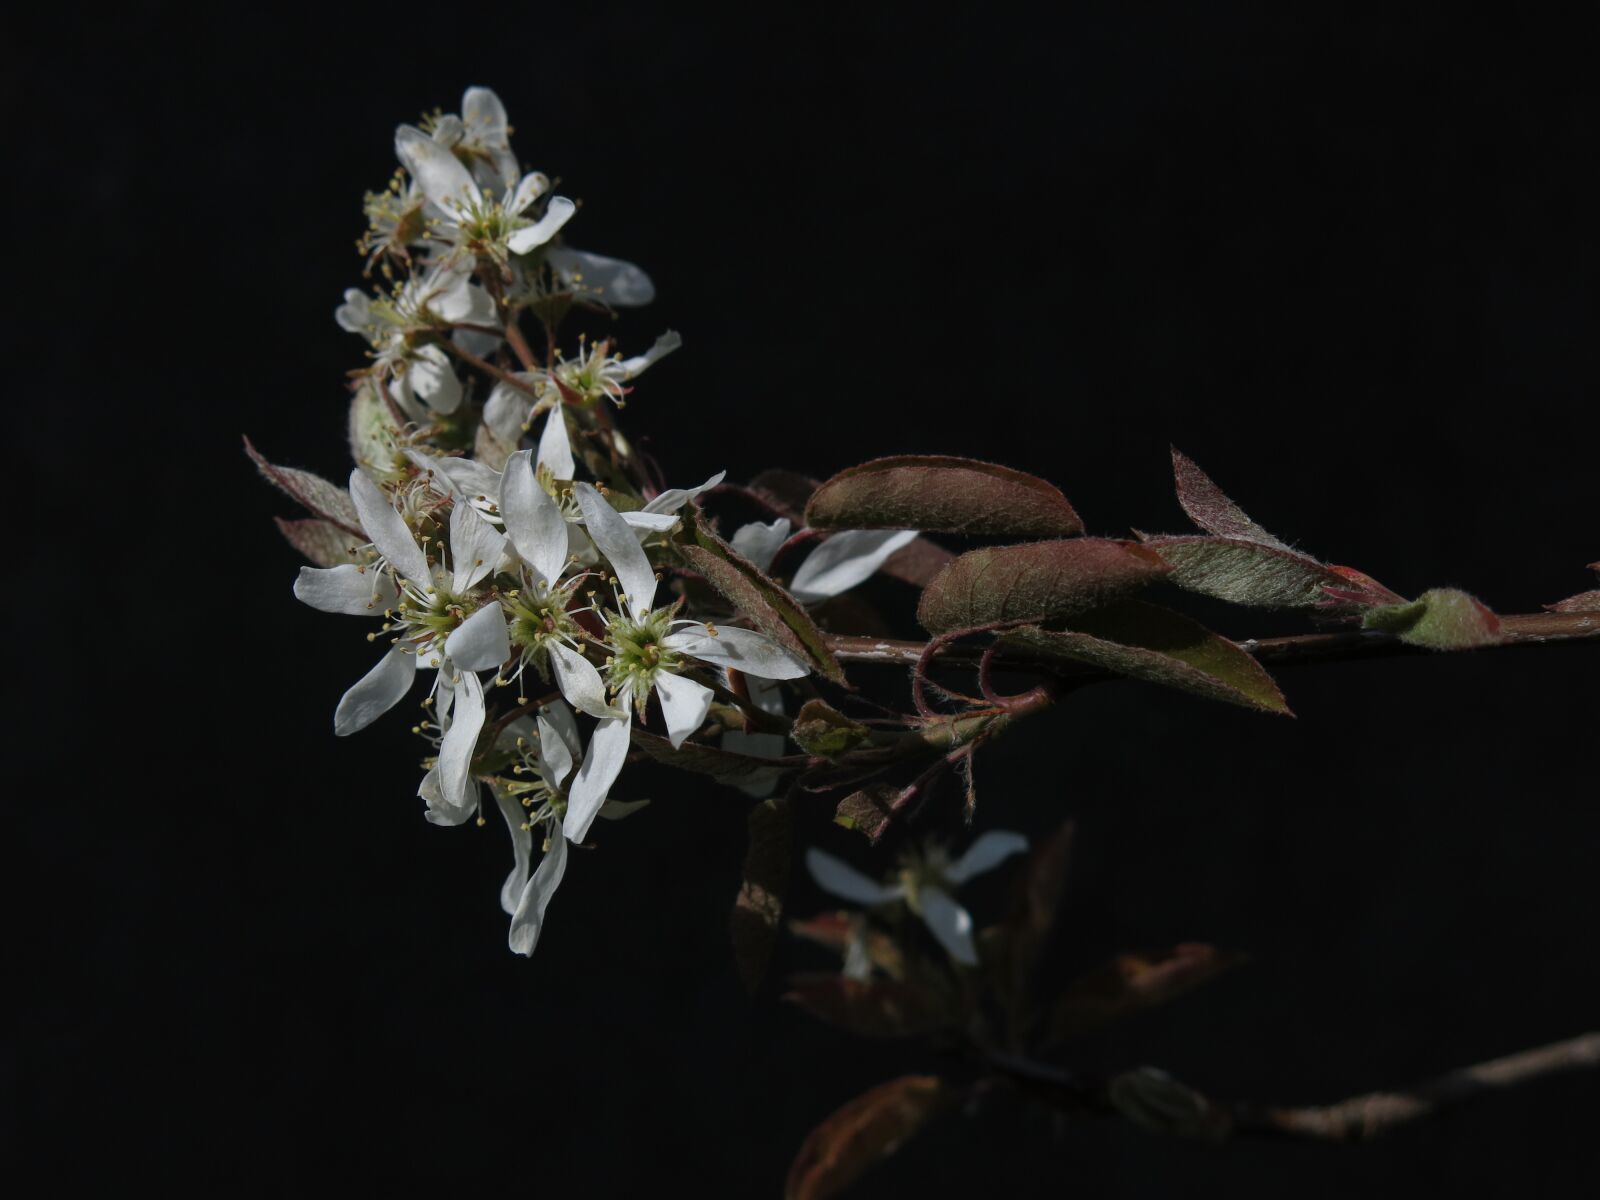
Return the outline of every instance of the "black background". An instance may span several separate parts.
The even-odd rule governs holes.
[[[949,24],[795,13],[710,22],[646,9],[253,15],[132,4],[111,19],[18,31],[8,71],[13,329],[14,633],[23,644],[12,717],[24,748],[13,843],[34,881],[11,910],[21,1034],[11,1055],[19,1161],[64,1182],[87,1170],[279,1193],[404,1178],[623,1196],[677,1181],[695,1195],[773,1196],[805,1130],[860,1088],[930,1062],[915,1048],[855,1042],[735,983],[725,932],[743,844],[741,796],[670,776],[623,784],[657,801],[573,863],[532,961],[508,954],[496,894],[509,860],[502,828],[439,830],[423,822],[405,718],[335,741],[328,717],[370,655],[352,625],[303,608],[288,591],[298,561],[268,521],[290,512],[239,453],[245,432],[273,459],[344,476],[342,373],[362,360],[331,310],[358,275],[359,195],[392,172],[391,128],[487,83],[509,106],[518,154],[584,202],[573,241],[644,264],[659,300],[617,322],[628,349],[676,327],[686,347],[646,378],[624,417],[682,483],[781,464],[821,475],[884,452],[949,452],[1002,461],[1059,482],[1096,532],[1179,529],[1167,445],[1184,448],[1270,530],[1409,593],[1456,584],[1511,612],[1588,588],[1600,545],[1594,357],[1595,94],[1575,29],[1433,15],[1087,12],[1050,27],[995,10]],[[1325,1101],[1580,1032],[1594,1023],[1595,801],[1592,652],[1576,648],[1286,669],[1293,723],[1110,684],[1022,730],[980,764],[980,825],[1043,833],[1070,814],[1079,831],[1059,971],[1121,949],[1199,938],[1250,951],[1250,967],[1079,1050],[1087,1069],[1156,1063],[1218,1096]],[[861,1193],[1164,1196],[1218,1184],[1241,1194],[1579,1194],[1595,1188],[1593,1078],[1571,1077],[1458,1110],[1376,1146],[1192,1145],[1012,1113],[948,1122],[862,1186]],[[1207,611],[1236,637],[1297,627],[1273,615]],[[859,853],[820,819],[807,836]],[[799,881],[795,912],[825,904]],[[779,966],[821,964],[790,945]]]

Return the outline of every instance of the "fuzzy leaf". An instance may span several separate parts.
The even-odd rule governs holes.
[[[1146,536],[1143,544],[1172,566],[1171,581],[1184,589],[1234,603],[1263,607],[1312,607],[1324,601],[1324,587],[1349,589],[1351,581],[1316,560],[1296,552],[1233,538],[1197,536]]]
[[[843,682],[844,672],[826,645],[825,638],[798,601],[708,528],[702,520],[690,520],[695,542],[677,547],[689,567],[704,576],[730,604],[801,661],[833,681]]]
[[[1404,643],[1437,650],[1457,650],[1497,644],[1502,638],[1500,619],[1492,611],[1473,597],[1456,589],[1432,589],[1412,602],[1370,608],[1363,618],[1363,627],[1394,634]]]
[[[1036,477],[991,463],[956,457],[934,456],[899,456],[875,460],[840,472],[819,487],[806,506],[806,524],[817,529],[902,529],[1041,538],[1066,537],[1083,532],[1081,520],[1058,488]]]
[[[782,998],[803,1008],[814,1016],[834,1026],[864,1037],[902,1037],[926,1034],[951,1026],[952,1018],[933,1003],[933,992],[889,979],[856,980],[836,972],[803,973],[790,978],[788,991]]]
[[[308,471],[271,464],[260,454],[246,436],[244,443],[246,452],[263,476],[314,515],[361,536],[366,541],[355,507],[346,489],[338,486]]]
[[[901,793],[900,789],[885,784],[874,784],[850,794],[837,805],[833,820],[839,825],[862,832],[871,840],[876,841],[889,818],[892,806]]]
[[[1288,547],[1252,520],[1191,460],[1173,447],[1172,454],[1177,496],[1185,512],[1196,525],[1210,534],[1258,543],[1288,551]]]
[[[306,558],[322,567],[331,567],[357,561],[351,552],[366,543],[365,535],[355,535],[333,523],[315,518],[291,520],[273,517],[275,524],[288,541]]]
[[[1191,619],[1161,607],[1137,601],[1128,601],[1070,619],[1071,630],[1057,632],[1028,627],[1003,636],[1001,646],[1025,652],[1031,658],[1064,660],[1089,664],[1101,669],[1265,712],[1289,715],[1289,708],[1273,679],[1249,653]]]
[[[918,537],[891,555],[879,569],[879,573],[899,580],[920,588],[927,586],[947,564],[956,557],[955,553],[923,537]]]
[[[872,1166],[890,1156],[927,1123],[955,1103],[960,1093],[935,1076],[907,1075],[878,1086],[850,1100],[809,1133],[790,1169],[785,1184],[785,1200],[824,1200],[840,1194]]]
[[[748,488],[762,498],[776,515],[788,517],[796,527],[804,525],[804,508],[818,485],[818,481],[801,473],[781,468],[763,470],[750,481]]]
[[[813,699],[804,704],[797,715],[791,733],[792,737],[807,753],[832,760],[870,741],[870,731],[865,727],[843,715],[820,699]]]
[[[753,994],[758,989],[766,973],[783,908],[791,868],[792,812],[787,797],[773,797],[752,808],[747,819],[748,843],[741,884],[730,918],[730,931],[737,970],[746,989]]]
[[[1547,610],[1557,612],[1591,612],[1600,611],[1600,590],[1593,590],[1580,593],[1555,603],[1544,606]]]
[[[899,947],[893,938],[865,923],[857,913],[837,911],[790,922],[789,928],[794,935],[824,947],[845,958],[852,944],[859,943],[872,965],[895,980],[902,980],[906,973],[906,963]]]
[[[1137,544],[1113,540],[1084,538],[979,549],[960,555],[923,592],[916,616],[923,626],[936,634],[1008,620],[1052,621],[1093,609],[1143,587],[1170,569],[1160,556]]]
[[[768,758],[734,752],[697,742],[686,741],[675,750],[668,739],[644,730],[636,724],[631,729],[632,744],[648,757],[667,766],[709,776],[720,782],[740,786],[752,786],[758,783],[767,784],[789,771],[805,765],[804,757]]]
[[[1011,907],[1003,926],[1008,991],[1014,998],[1023,995],[1033,971],[1054,927],[1067,875],[1073,841],[1074,825],[1069,819],[1048,839],[1032,848],[1023,871],[1018,872],[1013,883]]]
[[[1109,963],[1073,981],[1059,996],[1051,1014],[1050,1033],[1052,1041],[1075,1037],[1131,1014],[1161,1005],[1243,961],[1244,956],[1199,943],[1183,943],[1164,950],[1119,955]]]

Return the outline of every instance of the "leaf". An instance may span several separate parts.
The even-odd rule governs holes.
[[[1363,619],[1363,627],[1393,634],[1404,643],[1437,650],[1458,650],[1498,644],[1502,639],[1501,624],[1497,615],[1475,598],[1457,589],[1431,589],[1414,601],[1368,609]]]
[[[1567,598],[1552,604],[1544,605],[1545,609],[1555,612],[1591,612],[1600,611],[1600,590],[1591,590]]]
[[[918,537],[892,554],[880,568],[880,573],[921,588],[926,586],[944,567],[956,557],[954,552],[923,537]]]
[[[247,454],[265,478],[294,499],[315,516],[326,520],[366,539],[353,503],[346,489],[335,485],[308,471],[271,464],[260,454],[246,436],[244,443]]]
[[[1110,602],[1147,585],[1170,569],[1159,555],[1137,544],[1107,539],[1079,538],[973,550],[957,558],[925,589],[918,607],[918,622],[936,634],[1008,620],[1050,621],[1075,615]]]
[[[1174,447],[1171,451],[1178,499],[1185,512],[1196,525],[1210,534],[1253,542],[1291,552],[1290,548],[1252,520],[1190,459]]]
[[[928,1122],[956,1103],[960,1093],[935,1076],[907,1075],[873,1088],[846,1103],[810,1132],[800,1149],[785,1182],[785,1200],[826,1200],[841,1193],[872,1166],[889,1157]]]
[[[631,730],[632,744],[653,760],[673,768],[710,776],[719,782],[742,786],[771,782],[787,772],[806,765],[806,758],[799,756],[769,758],[729,751],[702,743],[687,741],[675,750],[667,738],[649,732],[634,724]]]
[[[1183,943],[1167,949],[1150,952],[1124,954],[1074,981],[1060,994],[1053,1008],[1050,1023],[1051,1041],[1075,1037],[1132,1014],[1163,1004],[1243,961],[1243,956],[1200,943]]]
[[[812,699],[803,705],[794,722],[790,735],[809,754],[833,760],[850,751],[869,743],[872,736],[868,728],[846,717],[820,699]]]
[[[951,1026],[952,1018],[938,1008],[929,991],[890,979],[857,980],[834,971],[794,975],[783,998],[831,1025],[864,1037],[904,1037],[928,1034]]]
[[[796,936],[812,942],[845,957],[853,943],[859,944],[874,967],[896,980],[904,979],[906,963],[899,947],[891,937],[879,930],[873,928],[856,913],[837,911],[790,922],[790,931]]]
[[[902,794],[900,789],[885,784],[874,784],[849,795],[837,805],[833,820],[845,828],[858,830],[875,842],[889,818],[893,803]]]
[[[1066,537],[1083,532],[1082,522],[1062,493],[1052,485],[1031,475],[998,465],[964,458],[939,456],[898,456],[875,460],[840,472],[819,487],[806,506],[806,524],[816,529],[904,529],[1041,538]]]
[[[1011,906],[1003,927],[1010,978],[1008,982],[1012,994],[1022,994],[1054,926],[1067,876],[1073,840],[1074,824],[1069,819],[1048,839],[1039,844],[1030,852],[1025,867],[1014,880]]]
[[[788,517],[795,526],[804,524],[804,508],[819,484],[816,480],[801,473],[781,468],[763,470],[749,482],[749,490],[761,498],[775,514]]]
[[[844,681],[843,671],[827,646],[825,638],[797,600],[714,533],[701,520],[688,520],[696,543],[677,546],[689,566],[704,576],[729,603],[797,658],[836,683]]]
[[[1107,1088],[1107,1098],[1113,1108],[1123,1116],[1144,1128],[1163,1135],[1189,1137],[1215,1141],[1228,1136],[1234,1126],[1231,1116],[1199,1092],[1157,1068],[1145,1066],[1112,1077]]]
[[[352,552],[366,544],[365,535],[355,535],[338,525],[316,518],[290,520],[274,517],[275,524],[288,541],[306,558],[322,567],[330,567],[357,561]]]
[[[1248,652],[1189,618],[1158,606],[1136,601],[1129,601],[1070,619],[1071,630],[1057,632],[1028,627],[1003,636],[1001,648],[1023,651],[1032,659],[1057,659],[1087,664],[1115,673],[1264,712],[1291,715],[1288,706],[1272,677]]]
[[[730,918],[730,931],[736,967],[746,990],[754,995],[765,976],[782,913],[791,868],[792,814],[788,797],[773,797],[752,808],[747,820],[748,843],[741,884]]]
[[[1234,603],[1264,607],[1312,607],[1324,601],[1324,587],[1348,589],[1352,580],[1312,558],[1289,550],[1231,538],[1199,536],[1146,536],[1143,544],[1172,566],[1171,581],[1181,588]]]

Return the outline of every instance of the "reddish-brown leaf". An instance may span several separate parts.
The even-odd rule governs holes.
[[[911,529],[957,533],[1046,538],[1066,537],[1083,532],[1082,521],[1059,490],[1042,479],[1004,467],[971,459],[941,456],[898,456],[874,460],[841,472],[819,487],[806,506],[806,524],[818,529]]]
[[[748,844],[741,885],[729,922],[736,966],[743,984],[753,994],[758,989],[766,973],[783,908],[791,867],[792,813],[787,797],[773,797],[754,807],[747,818]]]
[[[1185,512],[1196,525],[1210,534],[1253,542],[1285,550],[1289,548],[1247,516],[1193,461],[1173,447],[1171,451],[1178,499]]]
[[[1600,590],[1593,590],[1580,593],[1555,603],[1544,606],[1547,610],[1557,612],[1589,612],[1600,611]]]
[[[630,731],[633,746],[642,751],[650,758],[667,766],[709,776],[721,782],[743,787],[770,783],[785,773],[806,765],[805,756],[787,756],[779,758],[767,758],[740,753],[697,742],[687,741],[674,749],[669,739],[649,732],[634,724]]]
[[[1124,602],[1070,619],[1071,629],[1057,632],[1028,627],[1003,636],[1002,646],[1023,651],[1030,659],[1088,663],[1101,669],[1269,713],[1289,715],[1289,709],[1277,685],[1263,667],[1246,651],[1191,619],[1161,607],[1137,601]]]
[[[1244,956],[1199,943],[1185,943],[1153,952],[1123,954],[1070,984],[1058,998],[1051,1015],[1050,1030],[1052,1041],[1078,1036],[1111,1022],[1164,1003],[1205,982],[1242,961]]]
[[[852,793],[837,804],[833,821],[847,828],[858,830],[875,842],[888,820],[893,804],[900,794],[900,789],[884,784],[870,784],[865,788]]]
[[[785,1185],[785,1200],[823,1200],[840,1194],[872,1166],[889,1157],[928,1122],[954,1104],[961,1093],[935,1076],[907,1075],[878,1086],[852,1099],[810,1132],[792,1164]]]
[[[263,477],[299,503],[310,513],[361,537],[363,544],[367,541],[348,491],[308,471],[275,465],[267,461],[246,437],[244,441],[245,450]]]
[[[1066,618],[1106,604],[1144,587],[1170,570],[1158,554],[1138,544],[1108,539],[1083,538],[979,549],[960,555],[923,592],[917,614],[922,626],[936,634],[1009,620],[1048,621]]]
[[[953,1018],[939,1007],[933,991],[889,979],[855,980],[837,972],[815,972],[792,976],[784,999],[799,1006],[825,1022],[861,1036],[894,1038],[927,1034],[950,1026]]]

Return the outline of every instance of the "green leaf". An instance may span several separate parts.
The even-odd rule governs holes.
[[[1171,581],[1184,589],[1239,604],[1263,607],[1310,607],[1325,602],[1324,587],[1349,589],[1350,579],[1306,555],[1264,544],[1225,537],[1191,536],[1146,536],[1143,544],[1172,566]]]
[[[1467,593],[1454,589],[1433,589],[1411,602],[1371,608],[1364,614],[1363,627],[1393,634],[1407,644],[1438,650],[1460,650],[1496,644],[1502,640],[1501,623],[1496,614]]]
[[[1271,676],[1248,652],[1189,618],[1161,607],[1137,601],[1126,602],[1070,619],[1071,630],[1055,632],[1029,627],[1004,635],[1001,648],[1025,653],[1030,659],[1071,661],[1265,712],[1289,715],[1289,708]]]
[[[824,1022],[858,1035],[868,1037],[904,1037],[927,1034],[951,1026],[953,1017],[939,1008],[930,990],[889,979],[856,980],[833,971],[801,974],[791,977],[783,999],[800,1007]]]
[[[687,565],[705,577],[732,606],[754,623],[756,627],[827,678],[842,683],[844,672],[827,646],[824,636],[797,600],[700,521],[686,514],[686,523],[691,529],[694,543],[677,546]]]
[[[1051,1013],[1050,1036],[1053,1041],[1079,1036],[1137,1012],[1160,1006],[1245,960],[1242,955],[1200,943],[1184,943],[1163,950],[1123,954],[1072,982],[1059,996]]]
[[[1142,588],[1170,569],[1158,554],[1137,544],[1107,539],[1080,538],[973,550],[956,559],[925,589],[918,607],[918,619],[925,628],[937,634],[1009,620],[1050,621],[1068,617],[1106,604]]]
[[[1214,535],[1248,541],[1289,551],[1287,546],[1252,520],[1191,460],[1173,447],[1172,454],[1177,496],[1185,512],[1197,526]]]
[[[911,529],[957,533],[1046,538],[1071,536],[1083,532],[1082,521],[1060,491],[1042,479],[998,465],[959,457],[929,456],[899,456],[875,460],[840,472],[819,487],[806,506],[806,524],[817,529]]]
[[[785,1200],[824,1200],[840,1194],[872,1166],[889,1157],[931,1120],[955,1104],[961,1093],[935,1076],[907,1075],[878,1086],[850,1100],[810,1132],[792,1164],[785,1183]]]
[[[315,518],[292,520],[274,517],[274,521],[281,533],[306,558],[322,567],[331,567],[359,561],[354,552],[366,544],[365,535],[356,535],[334,523]]]
[[[871,733],[868,728],[846,717],[820,699],[813,699],[804,704],[797,715],[790,735],[809,754],[833,760],[846,753],[871,742]]]
[[[730,916],[730,931],[736,967],[744,985],[751,994],[757,991],[766,973],[783,908],[790,874],[793,817],[788,797],[773,797],[752,808],[747,820],[748,844],[740,889]]]
[[[634,724],[631,729],[632,744],[651,759],[669,767],[709,776],[720,782],[743,787],[770,783],[789,771],[805,766],[807,761],[803,756],[769,758],[728,751],[707,744],[687,741],[675,750],[667,738],[649,732]]]

